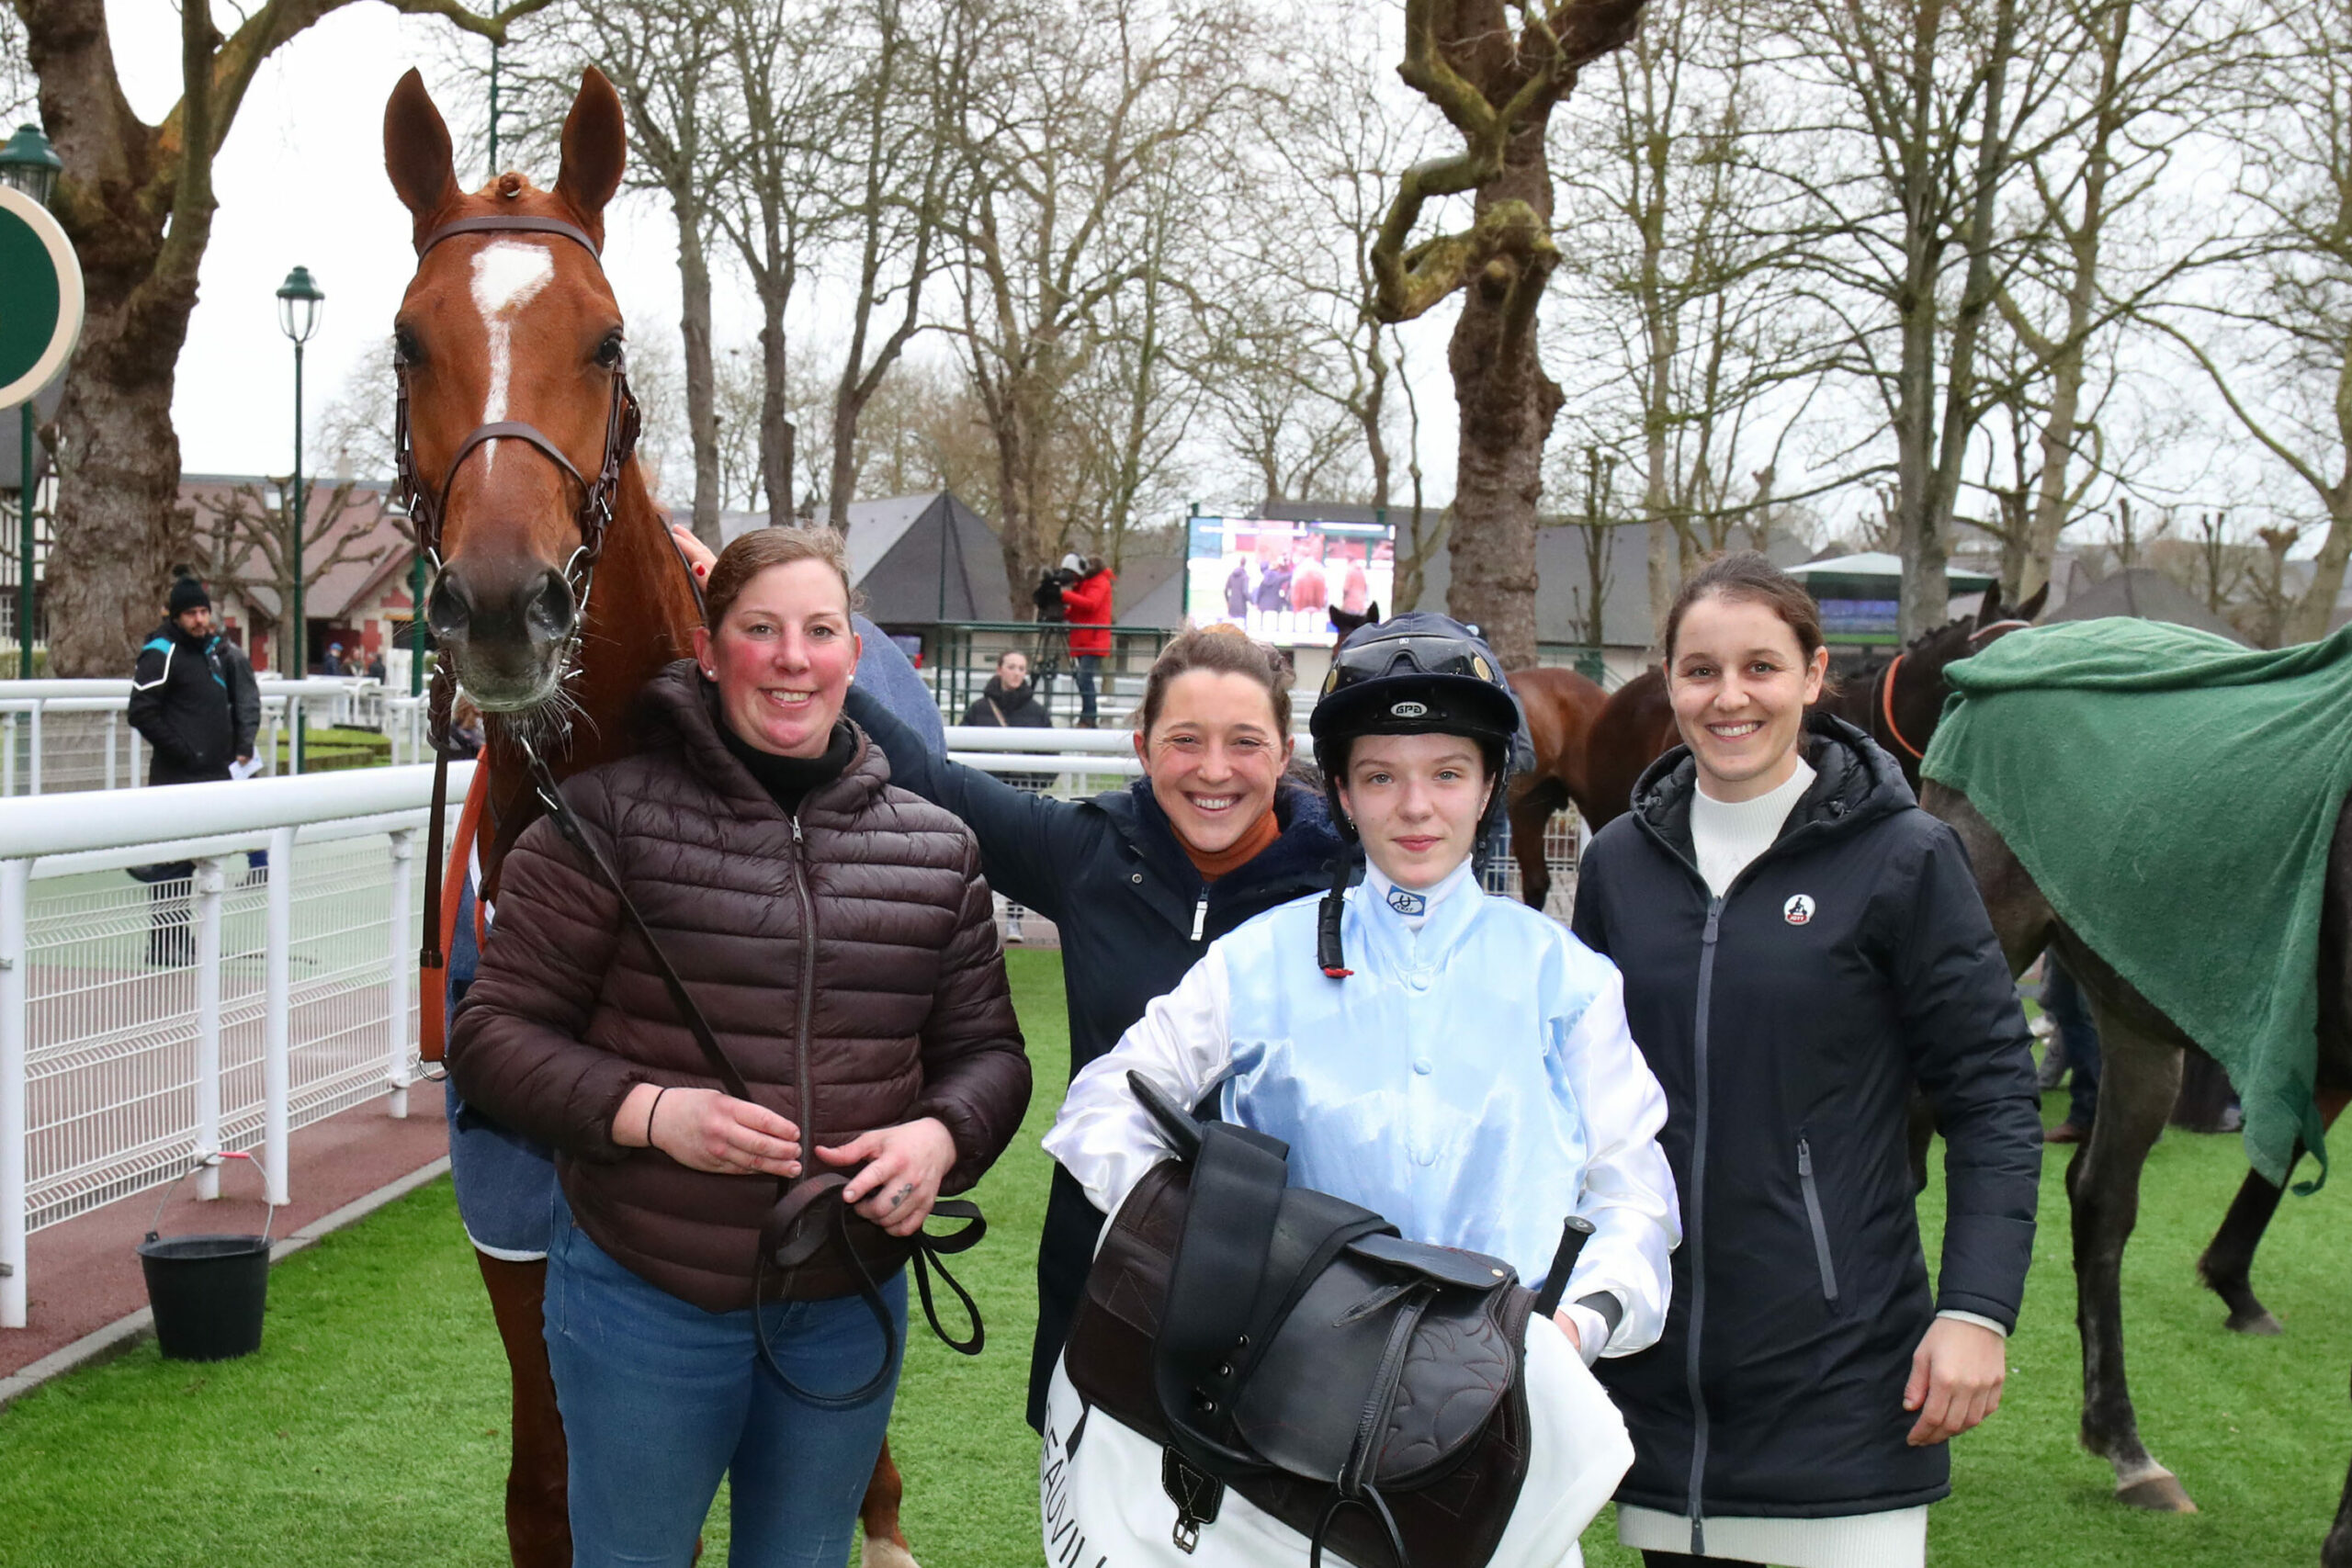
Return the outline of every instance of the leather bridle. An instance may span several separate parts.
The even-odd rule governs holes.
[[[418,547],[431,564],[436,582],[443,567],[441,546],[448,493],[461,468],[473,453],[493,440],[515,439],[537,450],[581,488],[582,498],[575,514],[581,542],[561,571],[573,605],[573,628],[563,657],[567,668],[577,648],[594,578],[611,521],[620,472],[632,456],[641,427],[641,412],[627,378],[625,357],[615,362],[601,464],[594,480],[588,479],[553,440],[527,421],[498,421],[477,426],[461,442],[437,486],[427,488],[419,471],[413,440],[408,366],[396,364],[395,448],[396,498],[405,506]],[[545,233],[574,242],[602,265],[597,243],[581,228],[558,219],[492,214],[458,220],[431,231],[416,245],[420,264],[435,246],[451,238],[476,233]]]
[[[1910,649],[1897,653],[1879,677],[1879,716],[1888,736],[1901,750],[1916,761],[1924,761],[1924,750],[1911,743],[1901,732],[1894,716],[1895,682],[1898,671]],[[1995,622],[1972,631],[1966,640],[1972,650],[1994,634],[2030,626],[2030,622],[2011,618]]]

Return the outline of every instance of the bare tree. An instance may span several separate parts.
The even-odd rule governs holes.
[[[1891,530],[1903,564],[1898,628],[1906,638],[1948,618],[1947,567],[1955,510],[1971,444],[1990,400],[1980,360],[1985,327],[2018,248],[2001,226],[2001,200],[2064,73],[2041,47],[2048,39],[2021,31],[2020,12],[2040,0],[1805,0],[1791,8],[1782,67],[1822,102],[1823,121],[1792,128],[1818,152],[1810,164],[1792,168],[1815,202],[1801,262],[1814,278],[1810,296],[1847,322],[1851,370],[1871,389],[1894,438]]]
[[[193,508],[194,563],[213,585],[231,584],[251,603],[255,589],[266,589],[273,598],[277,615],[282,621],[296,600],[291,545],[291,479],[273,482],[266,496],[258,483],[238,484],[222,496],[203,498]],[[349,564],[370,566],[390,555],[394,546],[369,531],[344,525],[358,491],[356,480],[344,479],[323,493],[314,484],[302,487],[307,501],[300,586],[306,598],[334,569]]]
[[[1553,191],[1545,138],[1553,109],[1570,93],[1583,66],[1625,43],[1640,22],[1645,0],[1408,0],[1402,78],[1439,107],[1464,139],[1461,152],[1416,164],[1401,177],[1372,251],[1384,321],[1416,319],[1458,292],[1464,297],[1449,355],[1460,419],[1449,606],[1455,615],[1480,625],[1507,669],[1535,662],[1535,530],[1544,446],[1562,402],[1562,391],[1537,363],[1537,308],[1560,255],[1551,232]],[[1412,243],[1424,208],[1431,199],[1471,193],[1474,218],[1468,230]]]
[[[134,114],[118,74],[104,0],[10,0],[39,87],[40,116],[65,166],[51,207],[79,255],[85,280],[85,316],[74,369],[48,441],[58,472],[57,514],[47,590],[52,672],[64,676],[113,675],[127,667],[186,542],[186,520],[176,502],[181,455],[170,415],[175,372],[217,209],[212,166],[261,66],[277,51],[350,0],[270,0],[238,13],[234,31],[223,35],[206,4],[179,6],[181,97],[160,124],[148,125]],[[386,0],[396,11],[445,17],[456,28],[494,39],[548,0],[518,0],[489,15],[472,12],[457,0]]]
[[[537,152],[554,147],[582,62],[594,62],[612,80],[628,115],[630,187],[656,191],[665,197],[677,231],[681,289],[680,364],[692,473],[691,524],[699,539],[717,549],[721,479],[718,428],[716,347],[713,335],[711,246],[720,233],[716,208],[734,128],[742,122],[728,64],[729,15],[711,0],[568,0],[505,61],[514,147]]]
[[[760,391],[755,425],[758,483],[773,526],[793,521],[795,446],[790,345],[785,328],[786,310],[831,216],[827,198],[832,138],[844,96],[831,85],[833,15],[808,10],[791,0],[718,0],[720,96],[731,111],[715,130],[718,168],[710,214],[750,278],[759,305]]]
[[[857,488],[860,421],[922,326],[924,291],[940,262],[942,217],[956,192],[954,128],[969,90],[979,13],[968,0],[857,0],[836,18],[849,55],[843,118],[855,128],[855,139],[842,144],[855,156],[833,179],[840,221],[855,241],[851,330],[831,409],[827,508],[832,527],[847,530],[849,506]]]
[[[2184,148],[2216,117],[2232,118],[2233,81],[2246,38],[2235,7],[2199,6],[2191,0],[2053,0],[2055,17],[2070,39],[2064,131],[2022,156],[2041,242],[2023,254],[2017,275],[1996,292],[2001,318],[2031,359],[2023,379],[2041,380],[2030,508],[2016,547],[2018,572],[2004,583],[2020,599],[2046,582],[2061,531],[2075,518],[2100,461],[2084,444],[2098,438],[2088,416],[2098,343],[2130,323],[2130,312],[2201,260],[2206,245],[2132,232],[2132,221],[2164,188]],[[2191,213],[2176,212],[2173,234],[2197,231]],[[2139,265],[2119,259],[2119,243],[2132,240]]]
[[[1637,428],[1644,515],[1650,524],[1647,581],[1652,625],[1661,625],[1681,578],[1702,551],[1722,548],[1730,530],[1762,497],[1740,485],[1742,473],[1776,470],[1782,446],[1811,405],[1798,383],[1819,382],[1827,367],[1816,311],[1803,309],[1783,260],[1789,236],[1774,230],[1773,207],[1784,199],[1775,175],[1759,166],[1776,131],[1753,38],[1763,8],[1756,0],[1692,0],[1655,14],[1570,107],[1570,148],[1562,173],[1580,242],[1563,269],[1577,295],[1572,362],[1584,371],[1577,422],[1611,446],[1624,427]]]
[[[998,457],[995,498],[1004,566],[1016,604],[1023,604],[1039,564],[1054,558],[1085,510],[1071,495],[1069,393],[1114,335],[1113,303],[1155,271],[1165,248],[1138,246],[1136,216],[1168,183],[1152,176],[1188,151],[1213,170],[1206,133],[1224,120],[1239,95],[1250,21],[1217,0],[1118,0],[1082,14],[1061,0],[1026,0],[999,7],[972,46],[979,62],[958,125],[960,163],[970,192],[947,222],[957,249],[960,336]]]
[[[2326,631],[2352,556],[2352,0],[2259,0],[2263,65],[2248,109],[2228,130],[2238,164],[2234,195],[2250,216],[2252,232],[2231,270],[2204,284],[2204,298],[2182,300],[2149,316],[2203,370],[2244,431],[2292,475],[2322,507],[2326,525],[2307,587],[2281,619],[2278,637],[2287,642],[2312,641]],[[2272,590],[2284,592],[2283,579],[2273,573]]]

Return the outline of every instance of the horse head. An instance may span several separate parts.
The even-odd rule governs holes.
[[[2010,632],[2027,627],[2044,607],[2049,589],[2046,583],[2018,605],[2004,607],[1996,589],[1986,592],[1975,615],[1960,617],[1918,636],[1874,675],[1867,690],[1871,702],[1868,728],[1878,741],[1894,753],[1916,791],[1919,784],[1917,769],[1951,691],[1946,674],[1949,665],[1972,656]]]
[[[488,714],[527,715],[556,703],[580,637],[590,587],[639,421],[625,375],[622,316],[599,261],[605,206],[620,185],[627,153],[623,107],[609,81],[590,67],[562,130],[560,175],[549,191],[512,172],[469,195],[456,183],[450,133],[413,69],[394,88],[385,114],[386,168],[413,219],[419,264],[395,319],[395,357],[400,385],[399,468],[415,534],[435,570],[423,611],[445,659],[470,698]]]

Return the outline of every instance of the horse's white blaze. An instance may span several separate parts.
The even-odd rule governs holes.
[[[554,262],[549,243],[503,238],[487,246],[474,257],[471,295],[489,333],[490,381],[481,424],[496,423],[506,419],[512,371],[512,335],[515,318],[554,277]],[[494,467],[496,441],[485,444],[484,470]]]

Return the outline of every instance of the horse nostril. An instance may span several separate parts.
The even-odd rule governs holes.
[[[525,621],[534,641],[551,643],[569,637],[577,624],[577,613],[570,585],[561,574],[550,569],[543,574],[535,590],[528,595],[525,607]]]
[[[436,639],[450,640],[460,638],[466,634],[471,616],[472,608],[461,583],[452,572],[443,571],[427,597],[425,607],[427,626]]]

